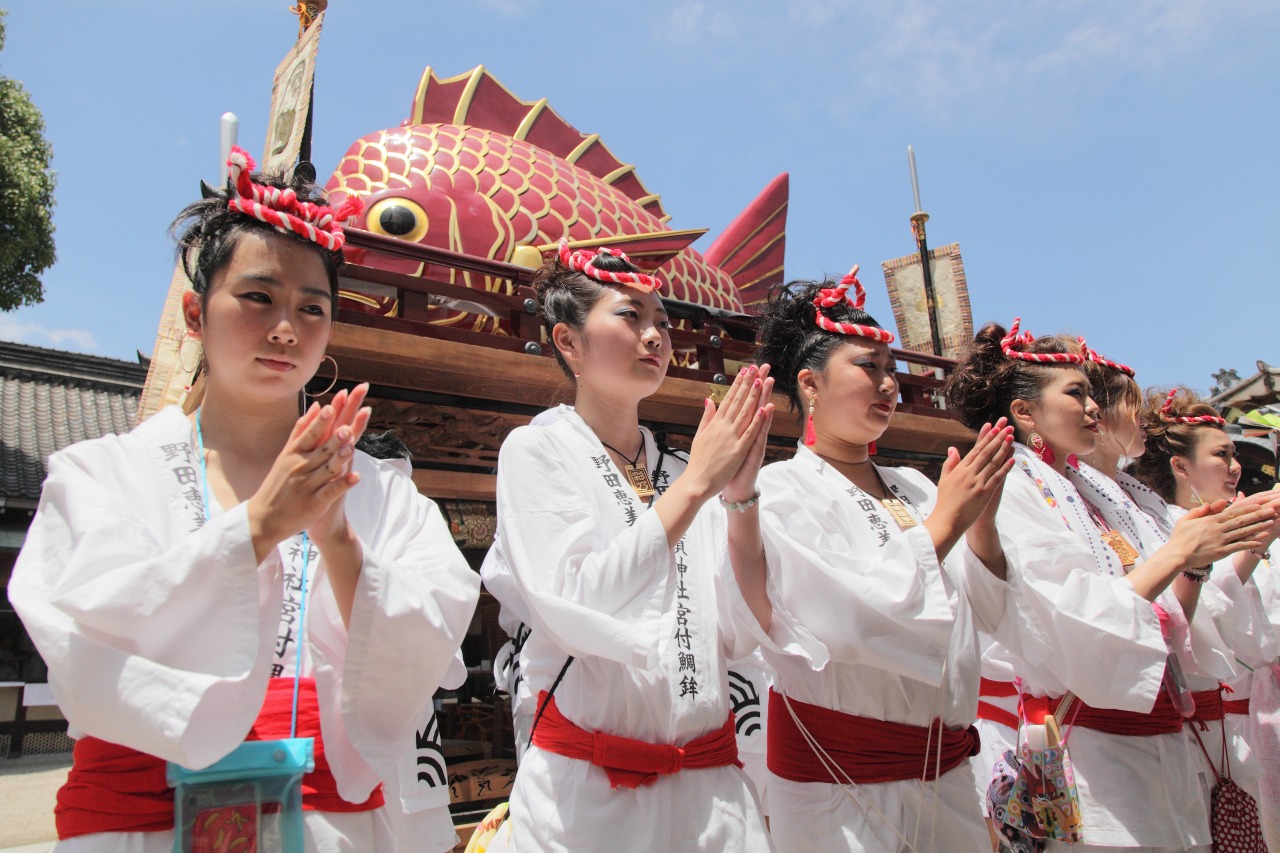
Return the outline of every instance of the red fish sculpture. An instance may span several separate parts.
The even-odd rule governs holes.
[[[518,99],[481,66],[455,77],[440,80],[429,66],[423,73],[409,117],[400,127],[373,132],[354,141],[326,184],[334,204],[351,192],[364,196],[365,213],[351,225],[380,234],[471,255],[531,266],[564,237],[576,246],[608,245],[621,248],[640,266],[657,270],[665,282],[664,295],[704,306],[748,313],[765,299],[769,286],[782,280],[788,191],[788,174],[778,175],[703,255],[688,246],[706,230],[672,231],[658,195],[648,192],[631,165],[621,163],[596,135],[584,135],[565,122],[543,99],[531,103]],[[507,292],[510,282],[383,257],[363,256],[357,251],[353,260],[393,271]],[[432,313],[433,321],[465,324],[469,329],[503,332],[496,320],[484,314]]]

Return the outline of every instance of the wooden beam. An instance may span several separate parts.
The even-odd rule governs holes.
[[[491,474],[468,473],[425,469],[414,469],[413,480],[420,492],[433,499],[454,499],[484,501],[491,502],[495,500],[496,488],[496,477]]]

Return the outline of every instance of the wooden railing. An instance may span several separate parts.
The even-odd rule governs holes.
[[[360,291],[360,281],[395,289],[398,309],[392,317],[341,309],[338,322],[550,358],[549,344],[543,342],[535,295],[529,284],[534,271],[520,266],[406,242],[357,229],[346,229],[348,245],[375,254],[423,265],[421,269],[444,268],[513,283],[513,293],[492,292],[421,276],[400,273],[349,262],[340,271],[344,289]],[[750,316],[664,298],[669,315],[686,326],[670,333],[675,349],[693,353],[696,367],[670,366],[668,376],[726,385],[726,364],[751,360],[754,349],[754,319]],[[898,375],[901,399],[898,411],[933,417],[952,417],[942,408],[939,391],[945,375],[954,365],[953,360],[893,349],[901,370]],[[436,305],[466,303],[496,318],[508,334],[480,331],[429,322],[424,317],[405,316],[406,297],[413,294]],[[926,372],[910,372],[909,364],[931,369]]]

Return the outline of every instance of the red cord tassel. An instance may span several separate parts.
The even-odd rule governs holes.
[[[877,452],[876,443],[875,441],[871,441],[868,445],[868,455],[871,456],[876,455]]]
[[[810,412],[806,421],[806,427],[804,435],[804,444],[808,447],[812,447],[816,442],[816,434],[814,426],[812,412]]]

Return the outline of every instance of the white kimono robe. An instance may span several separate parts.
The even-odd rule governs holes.
[[[438,720],[433,704],[428,704],[423,719],[415,729],[409,749],[402,754],[394,771],[383,780],[386,803],[400,803],[400,810],[389,809],[400,850],[412,850],[421,853],[448,853],[459,842],[450,811],[451,793]],[[448,690],[459,688],[467,678],[466,668],[459,649],[439,687]]]
[[[797,700],[844,713],[924,727],[939,717],[948,729],[965,729],[976,720],[979,675],[978,627],[996,633],[1009,605],[1009,586],[992,575],[961,541],[941,565],[924,521],[936,501],[936,486],[911,468],[877,468],[887,488],[906,505],[918,524],[903,531],[881,506],[808,448],[801,445],[793,459],[768,465],[760,475],[762,522],[767,556],[786,607],[828,648],[832,661],[819,671],[820,661],[767,649],[764,656],[776,673],[775,690]],[[790,781],[770,774],[771,830],[780,850],[847,851],[945,851],[990,849],[987,831],[973,793],[975,782],[968,759],[932,784],[917,779],[847,788],[834,783]]]
[[[1231,690],[1224,699],[1244,699],[1250,695],[1254,669],[1266,667],[1276,659],[1277,645],[1275,629],[1268,615],[1261,588],[1266,582],[1266,566],[1260,564],[1248,583],[1242,584],[1235,570],[1233,554],[1215,563],[1210,582],[1202,589],[1200,606],[1211,615],[1231,652],[1235,667],[1231,674],[1217,676]],[[1227,755],[1232,778],[1253,797],[1257,798],[1263,769],[1250,743],[1248,717],[1233,714],[1226,717],[1223,725],[1212,723],[1200,736],[1215,767],[1221,769],[1224,727],[1228,743]],[[1126,490],[1165,536],[1170,535],[1174,524],[1188,512],[1181,507],[1167,504],[1151,489],[1122,473],[1121,478]],[[1187,672],[1193,690],[1211,689],[1217,684],[1194,672]],[[1203,774],[1207,791],[1211,790],[1216,780],[1213,772],[1206,767]]]
[[[41,502],[9,585],[10,598],[49,668],[50,684],[74,736],[90,735],[193,768],[206,767],[239,745],[260,711],[269,677],[292,674],[296,641],[293,606],[284,595],[285,579],[300,565],[298,540],[286,541],[260,564],[255,559],[245,503],[220,513],[216,506],[207,524],[192,426],[179,409],[165,409],[128,434],[83,442],[52,456]],[[363,802],[412,742],[415,728],[459,645],[478,599],[478,579],[455,547],[438,508],[392,467],[357,452],[352,463],[363,479],[346,497],[347,516],[360,537],[365,557],[348,628],[343,625],[318,550],[312,548],[303,674],[316,678],[324,745],[339,792],[347,801]],[[392,831],[384,810],[345,814],[306,812],[309,851],[394,850]],[[172,832],[94,834],[60,843],[61,851],[171,851]]]
[[[994,659],[1008,661],[1026,695],[1059,697],[1069,689],[1090,706],[1144,713],[1151,710],[1161,689],[1168,651],[1153,605],[1138,595],[1124,575],[1119,560],[1100,535],[1073,485],[1020,444],[1015,446],[1015,466],[1006,480],[997,520],[1008,564],[1008,581],[1035,613],[1044,632],[1043,645],[1024,636],[1021,654],[998,643],[988,653]],[[1199,774],[1204,757],[1190,752],[1183,734],[1131,737],[1112,735],[1074,725],[1068,732],[1068,746],[1074,766],[1084,826],[1084,843],[1075,847],[1182,849],[1210,843],[1208,816]]]
[[[673,553],[659,517],[637,498],[590,428],[567,406],[551,426],[517,428],[506,440],[500,454],[497,486],[499,537],[521,598],[529,609],[533,630],[523,652],[523,674],[534,697],[550,688],[570,654],[575,658],[555,692],[555,702],[566,718],[582,728],[659,744],[680,745],[722,728],[731,708],[726,661],[745,657],[760,643],[779,648],[814,642],[786,613],[775,609],[771,631],[766,635],[742,598],[728,563],[724,511],[712,501],[701,511]],[[511,847],[518,851],[764,851],[772,848],[746,775],[736,767],[686,769],[635,789],[612,789],[603,769],[589,763],[531,747],[524,756],[511,799]],[[654,485],[661,491],[684,470],[682,461],[665,453]],[[652,435],[644,431],[644,457],[651,472],[659,462]]]
[[[514,580],[499,536],[496,536],[479,570],[483,587],[500,602],[498,618],[500,626],[510,639],[502,647],[494,658],[494,675],[496,687],[507,692],[510,700],[517,761],[521,760],[528,745],[536,703],[523,676],[521,651],[531,629],[531,618]],[[571,406],[566,405],[544,410],[531,420],[531,426],[545,426],[555,422],[563,412],[573,411]]]

